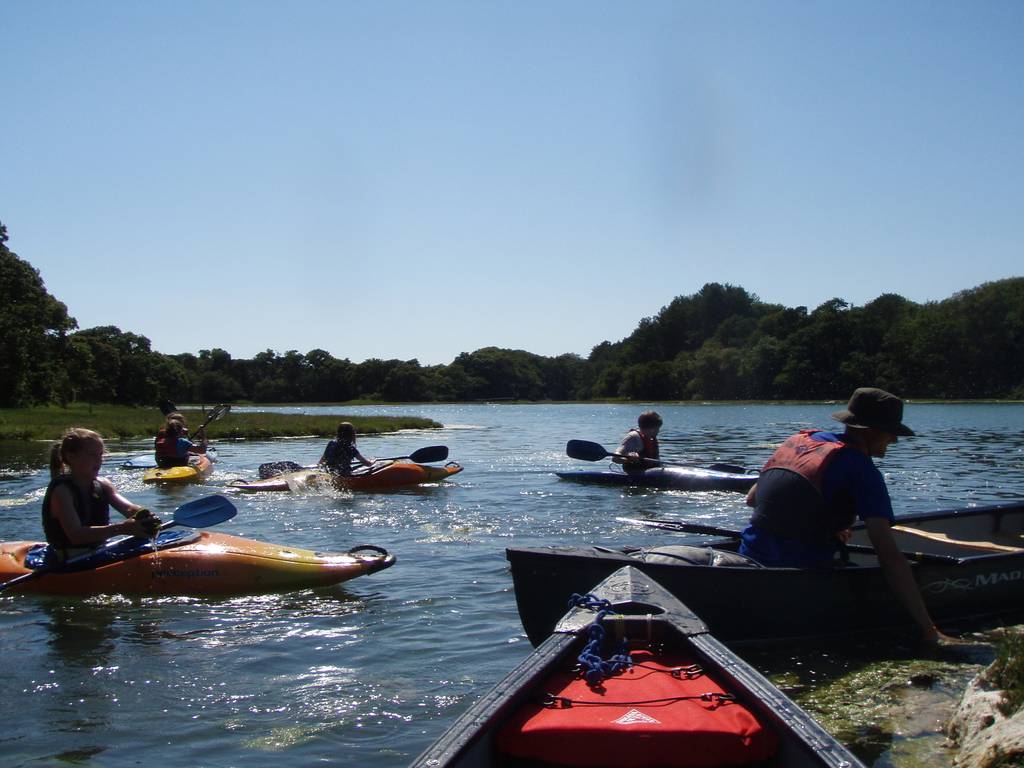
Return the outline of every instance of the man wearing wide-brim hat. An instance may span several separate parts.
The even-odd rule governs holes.
[[[915,433],[903,423],[903,400],[879,388],[857,388],[850,398],[846,409],[831,415],[846,426],[844,433],[806,429],[788,438],[765,465],[756,485],[749,491],[746,503],[754,508],[750,524],[742,534],[740,552],[770,567],[817,567],[834,564],[850,534],[851,524],[862,520],[888,582],[921,631],[923,642],[934,644],[943,638],[931,620],[906,558],[900,550],[890,530],[895,521],[886,482],[871,459],[885,457],[887,448],[901,436],[911,436]]]

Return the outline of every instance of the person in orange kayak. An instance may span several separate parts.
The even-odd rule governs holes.
[[[622,465],[627,473],[639,473],[653,466],[659,466],[660,451],[657,437],[663,422],[661,417],[656,411],[650,410],[642,413],[638,419],[638,426],[628,431],[621,441],[616,453],[622,456],[613,456],[613,461]]]
[[[82,428],[70,428],[51,449],[50,460],[51,480],[45,493],[42,508],[42,524],[47,541],[62,560],[88,551],[113,536],[121,534],[149,537],[154,536],[162,522],[153,513],[121,496],[108,479],[99,477],[104,447],[102,437],[94,431]],[[111,524],[109,509],[111,505],[128,519]]]
[[[903,422],[903,400],[879,388],[858,388],[851,396],[846,409],[831,415],[846,426],[842,434],[821,430],[804,430],[788,438],[766,463],[756,484],[749,490],[746,503],[754,509],[749,526],[743,531],[739,551],[765,565],[777,567],[830,567],[849,539],[854,521],[861,519],[890,587],[920,629],[923,641],[930,645],[949,640],[937,630],[927,610],[911,570],[890,529],[895,520],[886,482],[871,458],[884,458],[888,447],[901,437],[915,435]]]
[[[348,422],[342,422],[338,425],[336,438],[330,441],[318,463],[333,473],[348,476],[352,474],[352,465],[354,461],[358,461],[365,466],[370,466],[374,463],[362,455],[356,447],[356,432],[354,426]]]
[[[165,424],[158,432],[155,439],[155,457],[158,467],[165,468],[189,465],[189,456],[205,453],[209,445],[204,430],[200,430],[201,438],[200,443],[195,443],[188,438],[188,431],[184,416],[178,412],[167,413]]]

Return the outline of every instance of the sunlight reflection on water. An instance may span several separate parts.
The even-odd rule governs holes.
[[[231,494],[239,515],[221,527],[225,532],[322,551],[340,551],[362,543],[383,546],[399,557],[395,567],[337,588],[234,599],[101,597],[79,600],[16,596],[0,597],[0,673],[19,697],[6,697],[3,707],[7,755],[16,765],[53,759],[52,731],[61,733],[61,751],[101,749],[103,766],[135,766],[140,753],[174,764],[273,766],[282,764],[405,766],[459,712],[530,652],[518,621],[504,547],[588,543],[651,545],[687,539],[615,521],[616,517],[670,517],[735,528],[748,517],[740,494],[618,489],[558,481],[552,471],[584,468],[563,454],[567,438],[594,440],[613,450],[642,405],[482,405],[325,408],[320,413],[419,414],[458,428],[359,438],[365,455],[400,455],[428,444],[446,443],[465,470],[449,483],[394,493],[323,492]],[[906,420],[921,436],[900,441],[879,464],[887,478],[898,514],[1021,498],[1024,458],[1024,406],[937,406],[908,404]],[[665,420],[662,448],[667,458],[704,464],[717,460],[758,468],[781,440],[800,426],[830,427],[831,406],[657,405]],[[127,496],[165,516],[185,502],[225,488],[235,478],[255,478],[257,465],[267,461],[315,462],[322,440],[223,441],[215,473],[206,485],[162,490],[141,484],[139,472],[119,469],[120,459],[146,451],[146,440],[115,444],[105,472]],[[46,480],[38,446],[7,445],[0,452],[0,522],[5,540],[39,538],[39,506]],[[795,652],[781,660],[760,659],[766,667],[811,670],[800,686],[822,684],[831,665],[851,662]]]

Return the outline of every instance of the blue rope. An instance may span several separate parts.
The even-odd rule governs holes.
[[[625,640],[620,641],[618,648],[606,659],[600,655],[607,636],[606,630],[602,625],[605,616],[613,612],[610,601],[598,598],[590,593],[583,595],[574,592],[569,601],[569,607],[587,608],[598,612],[594,622],[587,627],[588,640],[577,659],[581,674],[591,687],[597,687],[606,679],[622,672],[633,665],[628,653],[628,646]]]

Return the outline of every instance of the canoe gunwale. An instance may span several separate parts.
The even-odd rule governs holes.
[[[826,569],[759,568],[683,563],[645,562],[622,551],[603,547],[528,547],[507,549],[519,611],[531,643],[541,643],[563,612],[552,595],[582,590],[623,565],[634,565],[659,582],[704,619],[714,636],[730,643],[778,642],[881,631],[902,633],[913,630],[913,621],[891,590],[874,554],[855,552],[851,557],[852,566]],[[988,552],[975,550],[960,557],[925,554],[910,566],[930,612],[940,626],[996,619],[1001,620],[1022,613],[1024,602],[1024,552]],[[1024,528],[1024,504],[1007,504],[898,517],[898,524],[926,521],[933,530],[945,520],[957,521],[957,530],[984,534],[997,518],[1000,525]],[[1021,518],[1010,522],[1005,516],[1013,514]],[[743,605],[742,612],[729,607]]]

